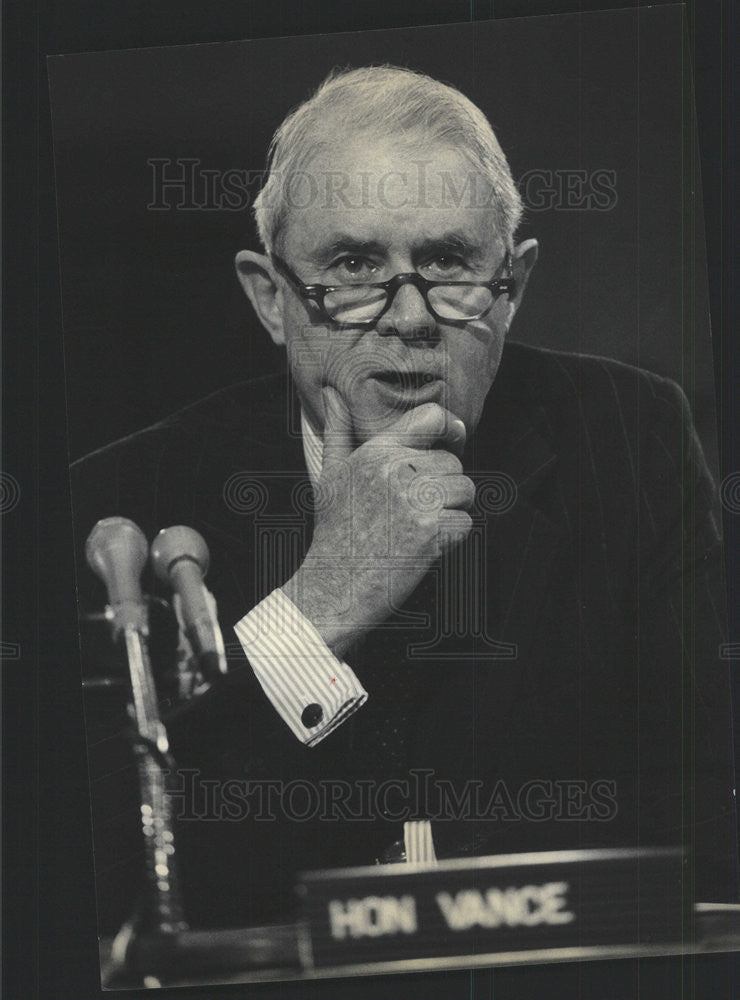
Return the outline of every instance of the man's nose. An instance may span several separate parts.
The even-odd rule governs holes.
[[[377,333],[382,336],[397,336],[403,339],[419,339],[428,340],[436,335],[436,320],[428,310],[422,293],[413,284],[403,284],[397,290],[390,307],[377,323]]]

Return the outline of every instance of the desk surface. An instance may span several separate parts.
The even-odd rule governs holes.
[[[661,943],[557,948],[442,957],[343,965],[314,969],[302,968],[299,959],[299,925],[277,925],[269,927],[190,932],[194,950],[205,953],[208,949],[223,956],[223,971],[180,973],[158,979],[152,976],[142,979],[123,974],[112,958],[112,941],[106,938],[100,942],[101,976],[104,988],[124,988],[134,985],[155,988],[161,986],[190,986],[327,979],[411,972],[422,972],[619,959],[708,954],[740,951],[740,904],[698,904],[695,908],[695,929],[681,941]]]

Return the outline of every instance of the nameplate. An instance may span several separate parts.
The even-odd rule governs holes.
[[[691,904],[682,886],[682,853],[679,849],[621,850],[617,849],[519,854],[447,861],[432,865],[395,864],[304,873],[297,888],[304,907],[303,963],[307,968],[409,959],[518,952],[529,950],[666,943],[682,939]]]

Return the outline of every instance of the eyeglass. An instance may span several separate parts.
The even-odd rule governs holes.
[[[372,327],[390,308],[397,292],[402,285],[411,284],[419,291],[429,312],[438,320],[456,323],[469,322],[483,317],[491,308],[497,298],[506,293],[511,298],[515,293],[516,281],[513,277],[511,255],[507,252],[499,270],[505,270],[505,277],[497,273],[491,280],[483,282],[461,281],[431,281],[416,272],[400,273],[385,282],[338,285],[304,284],[285,261],[273,252],[270,257],[276,267],[295,287],[302,297],[315,303],[323,320],[338,324],[359,327]]]

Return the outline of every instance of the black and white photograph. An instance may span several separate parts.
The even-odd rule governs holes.
[[[730,641],[723,522],[737,507],[737,481],[721,467],[699,146],[684,8],[667,6],[405,28],[54,55],[48,61],[57,207],[74,553],[101,984],[106,991],[248,983],[332,980],[451,970],[575,965],[592,980],[606,961],[738,950],[737,863]]]

